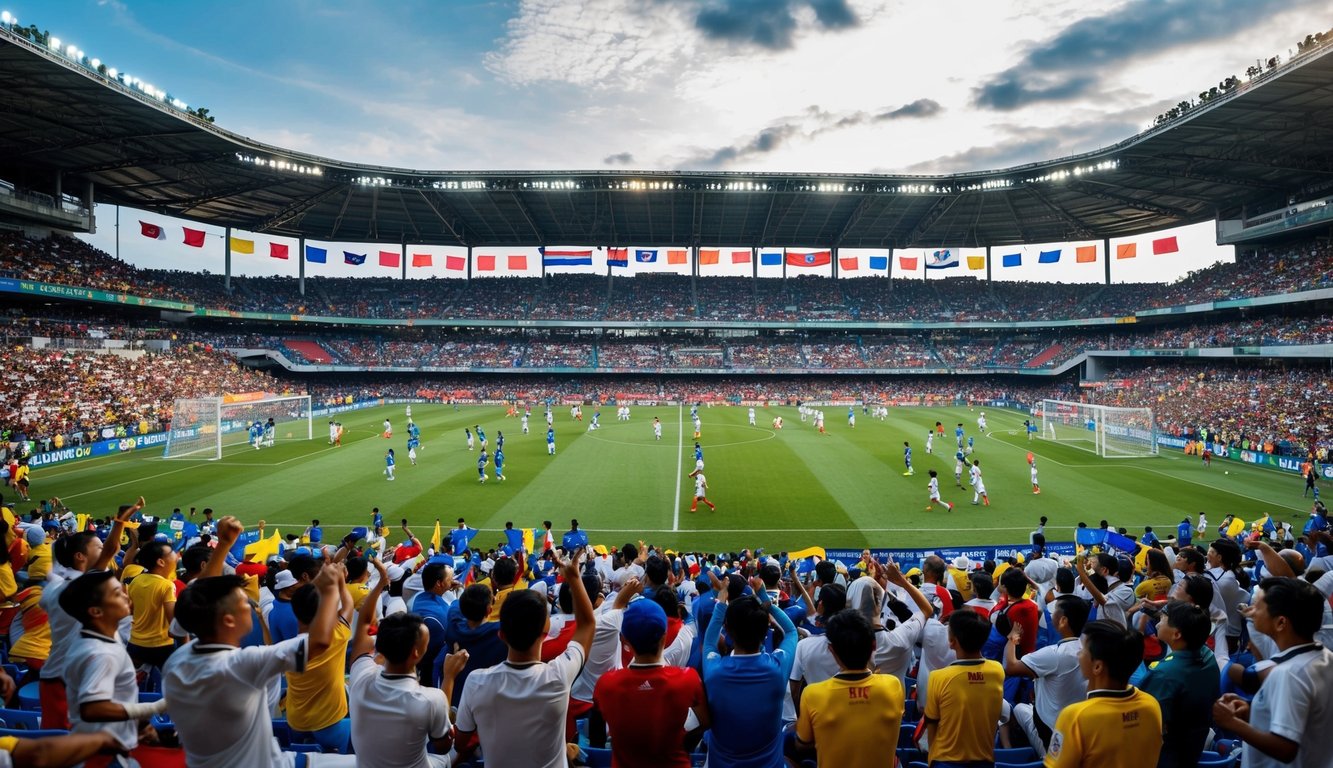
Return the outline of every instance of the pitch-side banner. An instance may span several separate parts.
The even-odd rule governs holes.
[[[137,449],[164,445],[167,440],[167,432],[157,432],[136,436],[101,440],[78,446],[70,446],[57,450],[34,454],[29,461],[29,465],[34,468],[132,451]]]

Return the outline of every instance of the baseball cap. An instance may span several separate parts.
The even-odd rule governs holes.
[[[386,570],[390,582],[395,582],[403,578],[405,574],[404,570],[400,565],[394,564],[396,565],[390,565]]]
[[[654,600],[640,599],[632,602],[624,611],[622,616],[621,635],[630,646],[636,649],[653,648],[664,636],[667,629],[667,618],[663,609]]]
[[[26,530],[24,535],[27,542],[31,546],[39,546],[46,540],[46,534],[42,528],[35,526],[29,526]]]
[[[905,572],[904,576],[909,578],[913,576],[920,576],[921,572],[920,568],[914,567]]]
[[[972,566],[971,560],[964,555],[958,555],[953,559],[952,564],[955,569],[966,571],[970,570]]]
[[[290,571],[285,570],[279,572],[276,576],[274,586],[275,591],[280,591],[297,585],[297,580]]]
[[[297,555],[316,556],[310,547],[306,546],[301,546],[296,548],[295,553]]]

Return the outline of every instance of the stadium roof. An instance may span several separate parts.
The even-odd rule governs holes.
[[[262,233],[326,240],[472,245],[649,245],[927,247],[1057,242],[1126,236],[1248,212],[1257,213],[1333,188],[1333,45],[1302,56],[1171,122],[1095,152],[1002,170],[937,176],[701,172],[511,171],[482,172],[426,171],[365,165],[272,147],[213,126],[0,28],[0,179],[49,190],[58,171],[65,191],[81,195],[91,180],[96,200]]]

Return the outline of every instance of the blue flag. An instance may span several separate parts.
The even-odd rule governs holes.
[[[1059,263],[1061,252],[1060,248],[1052,251],[1043,251],[1039,252],[1039,256],[1038,263]]]
[[[356,254],[348,251],[344,251],[344,260],[346,264],[356,266],[363,265],[368,257],[364,254]]]
[[[1075,540],[1077,544],[1087,547],[1103,545],[1106,541],[1108,531],[1100,528],[1077,528]]]
[[[307,245],[305,251],[305,258],[308,263],[327,263],[327,250],[325,249]]]
[[[635,261],[639,263],[655,263],[657,259],[657,250],[639,249],[635,251]]]
[[[1022,257],[1020,253],[1016,253],[1012,254],[1007,254],[1002,256],[1002,267],[1016,267],[1021,266],[1021,261]]]
[[[760,262],[761,266],[781,266],[783,259],[783,255],[780,253],[761,253],[760,258]]]
[[[1106,537],[1106,544],[1109,546],[1127,554],[1132,554],[1138,549],[1138,543],[1131,537],[1114,532],[1108,531]]]
[[[871,256],[869,259],[869,270],[879,270],[883,271],[888,269],[888,257],[884,256]]]

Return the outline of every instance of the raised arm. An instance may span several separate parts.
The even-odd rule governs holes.
[[[388,583],[387,569],[379,559],[375,558],[371,562],[378,574],[377,582],[367,595],[358,614],[353,636],[351,655],[353,659],[366,654],[372,653],[374,649],[374,639],[369,630],[378,622],[378,602],[381,595]]]
[[[120,540],[123,534],[126,522],[146,505],[144,499],[141,495],[133,505],[118,513],[113,523],[99,558],[93,564],[89,570],[94,571],[106,570],[114,558],[120,547]]]
[[[713,582],[716,595],[716,605],[712,613],[702,644],[703,654],[702,665],[705,678],[707,678],[711,667],[716,664],[716,660],[721,658],[721,654],[717,651],[718,643],[725,620],[726,610],[728,602],[728,592],[729,582],[721,582],[710,572],[710,577]]]
[[[560,561],[563,579],[564,589],[571,590],[576,625],[570,643],[576,643],[582,647],[585,659],[590,652],[596,628],[596,620],[591,601],[584,587],[579,567],[579,563],[583,553],[577,550],[568,561]]]
[[[1092,596],[1098,605],[1106,605],[1106,596],[1097,588],[1088,575],[1086,569],[1086,559],[1084,555],[1080,555],[1075,558],[1076,570],[1080,581]]]
[[[222,575],[227,555],[229,551],[244,531],[244,527],[236,517],[228,515],[220,519],[217,524],[217,544],[214,548],[200,575],[200,578],[216,577]]]
[[[307,658],[313,659],[319,656],[331,645],[335,626],[339,619],[341,590],[345,580],[345,568],[342,564],[331,563],[326,565],[320,570],[313,583],[319,593],[320,600],[316,615],[309,626],[307,641]]]
[[[1258,551],[1269,574],[1274,577],[1294,577],[1295,573],[1288,562],[1281,557],[1269,544],[1261,540],[1251,540],[1246,541],[1245,548]]]
[[[902,574],[899,567],[896,563],[890,563],[882,567],[886,578],[888,582],[897,586],[907,592],[920,611],[923,619],[930,619],[934,613],[934,608],[921,591],[906,578]]]

